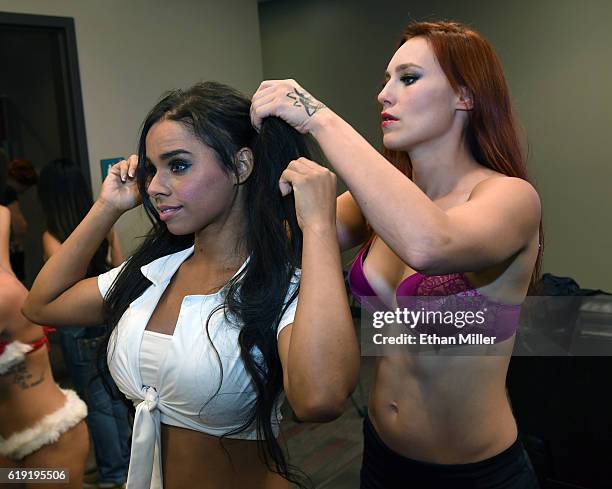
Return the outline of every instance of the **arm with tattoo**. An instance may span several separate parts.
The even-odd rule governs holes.
[[[318,111],[327,107],[324,104],[317,100],[310,94],[304,89],[299,90],[298,88],[294,88],[293,91],[288,92],[286,95],[288,98],[293,100],[293,106],[298,107],[303,107],[305,110],[307,115],[311,117]]]

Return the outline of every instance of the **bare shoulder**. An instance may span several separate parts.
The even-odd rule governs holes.
[[[510,177],[499,173],[495,173],[490,177],[483,180],[474,187],[468,199],[470,201],[478,199],[490,199],[495,201],[499,205],[506,206],[516,211],[531,217],[539,222],[541,214],[541,203],[540,198],[536,190],[531,183],[523,179],[515,177]]]
[[[3,272],[0,268],[0,304],[4,305],[8,307],[12,305],[13,308],[20,306],[27,296],[27,291],[23,285],[12,275],[6,272]]]
[[[531,203],[540,206],[540,199],[538,193],[531,183],[521,178],[507,176],[499,173],[495,173],[490,177],[482,180],[474,187],[471,193],[470,198],[476,197],[483,194],[499,193],[508,194],[514,197],[512,200],[525,200]]]

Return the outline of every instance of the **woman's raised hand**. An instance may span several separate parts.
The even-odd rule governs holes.
[[[298,223],[303,232],[309,229],[317,230],[328,229],[336,226],[336,176],[331,171],[308,159],[302,157],[291,162],[281,176],[279,186],[283,196],[288,195],[292,190],[294,194]]]
[[[259,128],[263,119],[269,116],[276,116],[284,120],[302,134],[309,133],[311,120],[317,113],[326,108],[324,104],[315,99],[294,80],[269,80],[262,82],[252,99],[251,110],[251,120],[254,127]]]
[[[102,185],[101,191],[98,200],[108,205],[122,213],[139,205],[141,201],[136,179],[136,170],[138,162],[138,155],[132,155],[126,160],[122,160],[111,167],[107,176]]]

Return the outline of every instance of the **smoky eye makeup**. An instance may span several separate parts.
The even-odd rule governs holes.
[[[411,85],[421,78],[421,74],[408,72],[404,73],[399,76],[400,81],[406,85]]]
[[[169,169],[173,173],[183,173],[192,165],[183,159],[177,158],[176,159],[172,159],[168,164]]]
[[[411,85],[422,77],[422,73],[410,72],[405,72],[397,75],[397,77],[403,84],[407,85]],[[388,83],[391,77],[387,74],[381,83],[381,89],[383,89]]]

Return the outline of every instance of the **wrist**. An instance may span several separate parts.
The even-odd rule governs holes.
[[[318,222],[310,224],[304,226],[302,233],[305,239],[309,238],[326,239],[331,238],[336,239],[337,233],[336,226],[335,222]]]
[[[116,221],[123,213],[123,211],[119,209],[111,203],[102,198],[98,198],[94,204],[94,208],[102,213],[111,217]]]
[[[326,130],[330,128],[334,125],[335,121],[338,117],[329,107],[325,107],[312,116],[309,122],[308,129],[309,134],[316,138],[319,133]]]

